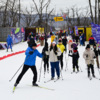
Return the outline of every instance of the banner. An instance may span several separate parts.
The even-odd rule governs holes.
[[[14,44],[24,41],[25,37],[25,32],[24,28],[12,28],[11,32],[11,36],[13,41],[13,45]]]
[[[78,27],[76,25],[75,28],[76,35],[80,35],[78,33]]]
[[[100,48],[100,26],[96,24],[92,23],[91,25],[92,27],[92,34],[95,39],[97,43],[99,48]]]

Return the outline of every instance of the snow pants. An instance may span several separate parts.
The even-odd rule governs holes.
[[[94,76],[94,66],[92,64],[88,64],[90,65],[86,65],[88,66],[87,70],[88,74],[88,78],[90,75],[90,70],[91,68],[92,76]]]
[[[59,65],[59,61],[57,62],[50,62],[51,66],[51,77],[54,78],[55,76],[55,71],[56,69],[57,76],[60,77],[60,72]]]
[[[37,73],[36,66],[32,66],[24,65],[22,71],[18,77],[16,81],[16,82],[18,85],[23,76],[28,70],[30,67],[34,75],[33,80],[32,84],[33,83],[36,83],[37,79]]]

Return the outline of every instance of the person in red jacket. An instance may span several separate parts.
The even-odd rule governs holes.
[[[95,44],[95,40],[93,36],[92,35],[89,39],[89,44],[93,46]]]
[[[42,47],[44,44],[44,39],[43,35],[38,39],[40,39],[40,43]]]

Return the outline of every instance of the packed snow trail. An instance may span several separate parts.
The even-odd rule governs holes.
[[[11,82],[9,82],[9,79],[13,76],[16,71],[24,61],[25,57],[25,55],[24,53],[17,55],[11,57],[0,61],[0,99],[3,100],[99,100],[100,98],[100,81],[96,79],[93,78],[91,81],[87,78],[87,72],[86,67],[87,69],[85,62],[83,58],[83,52],[85,49],[85,47],[80,46],[77,48],[79,48],[78,50],[80,54],[79,65],[81,68],[83,72],[80,72],[76,74],[71,74],[72,70],[72,58],[70,57],[68,58],[68,52],[66,55],[66,59],[68,59],[67,66],[67,70],[65,72],[66,65],[65,58],[65,54],[63,58],[64,64],[64,70],[62,71],[63,79],[65,80],[60,80],[56,82],[52,81],[45,83],[43,82],[48,80],[51,78],[51,74],[50,72],[45,74],[45,79],[44,76],[44,68],[43,68],[42,69],[41,79],[40,82],[36,82],[41,86],[46,87],[53,89],[55,89],[55,91],[49,91],[45,89],[43,89],[32,87],[25,84],[30,84],[31,86],[33,75],[31,70],[28,70],[17,87],[14,93],[12,93],[13,86],[18,76],[22,69],[20,70]],[[26,50],[27,46],[27,44],[25,41],[24,43],[20,43],[14,46],[13,47],[13,51],[15,52],[23,50]],[[41,59],[37,57],[36,65],[38,73],[38,78],[39,76],[41,63]],[[6,50],[1,50],[0,52],[0,56],[2,56],[11,53],[10,50],[7,54]],[[100,78],[100,76],[97,68],[95,63],[95,73],[96,77]],[[41,52],[43,47],[39,46],[37,49]],[[50,39],[49,41],[49,45],[50,43]],[[55,79],[57,78],[56,76]],[[42,68],[43,66],[42,64]],[[100,57],[99,58],[100,60]]]

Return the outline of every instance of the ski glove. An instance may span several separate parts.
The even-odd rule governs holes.
[[[86,55],[86,58],[88,58],[88,55]]]
[[[34,51],[30,51],[29,54],[32,55]]]
[[[55,55],[57,55],[57,53],[58,52],[54,51]]]

